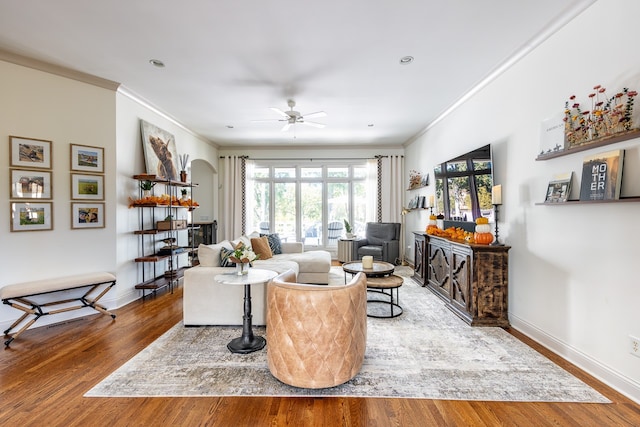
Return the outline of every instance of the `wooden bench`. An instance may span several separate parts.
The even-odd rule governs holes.
[[[48,315],[90,307],[115,319],[116,315],[110,312],[97,302],[116,284],[116,278],[113,274],[105,272],[90,273],[51,279],[26,282],[5,286],[0,289],[0,298],[4,303],[25,313],[4,332],[6,337],[11,335],[4,343],[7,348],[12,341],[44,315]],[[36,302],[33,297],[68,290],[90,287],[82,296],[45,302]],[[16,332],[10,335],[11,331],[27,319],[30,315],[34,317],[29,320]],[[65,305],[67,306],[53,310],[48,307]],[[77,304],[69,306],[70,302]]]

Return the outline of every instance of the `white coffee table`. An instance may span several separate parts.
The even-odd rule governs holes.
[[[225,285],[244,285],[244,305],[243,326],[242,335],[228,343],[227,347],[231,352],[245,354],[260,350],[266,345],[266,339],[260,336],[254,336],[252,328],[251,299],[250,290],[252,284],[266,283],[278,274],[274,271],[262,269],[250,268],[247,274],[239,275],[236,272],[217,275],[214,278],[215,281]]]

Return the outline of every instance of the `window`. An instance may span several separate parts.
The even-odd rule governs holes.
[[[246,197],[247,217],[247,232],[276,232],[284,241],[303,241],[306,247],[333,249],[337,248],[337,240],[344,235],[344,219],[348,220],[352,225],[355,233],[363,233],[366,222],[373,220],[375,213],[367,201],[375,197],[368,184],[375,177],[371,177],[364,160],[348,161],[337,160],[327,161],[313,161],[313,165],[290,165],[291,161],[261,161],[248,161]]]
[[[493,218],[493,207],[491,203],[492,175],[492,166],[490,145],[481,148],[436,166],[434,172],[436,184],[436,211],[444,214],[446,219],[465,221],[473,221],[482,216]]]

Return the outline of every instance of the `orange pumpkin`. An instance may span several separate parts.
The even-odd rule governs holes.
[[[494,238],[493,234],[492,233],[480,232],[475,232],[474,235],[474,239],[476,244],[489,244],[493,242]]]

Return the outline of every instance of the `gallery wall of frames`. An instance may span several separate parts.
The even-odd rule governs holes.
[[[9,170],[11,187],[10,194],[11,223],[10,230],[13,232],[54,230],[53,205],[54,201],[52,147],[53,141],[16,136],[9,136],[10,150],[10,166]],[[105,228],[104,177],[104,148],[85,145],[70,144],[70,169],[69,173],[70,193],[70,229]]]

